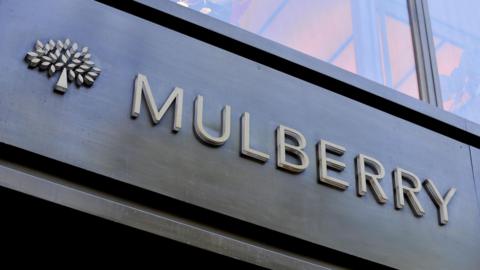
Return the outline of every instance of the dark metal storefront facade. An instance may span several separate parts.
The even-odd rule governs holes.
[[[0,5],[0,36],[7,41],[0,44],[1,58],[0,139],[2,146],[0,185],[8,188],[177,241],[267,268],[282,269],[342,269],[361,265],[410,269],[475,269],[480,262],[477,255],[480,244],[479,227],[480,223],[478,178],[480,173],[480,127],[463,119],[281,46],[166,1],[105,1],[49,1],[32,2],[2,1]],[[103,71],[91,88],[77,87],[72,83],[64,95],[51,91],[56,80],[28,67],[23,59],[35,40],[64,39],[68,37],[89,46],[95,62]],[[449,222],[440,227],[436,207],[424,186],[416,195],[426,214],[416,217],[407,203],[402,209],[396,209],[394,174],[398,167],[413,172],[420,180],[431,179],[442,195],[452,186],[457,191],[448,206]],[[157,125],[153,123],[144,99],[137,119],[131,117],[135,80],[138,73],[146,75],[157,104],[162,104],[176,86],[183,89],[183,125],[174,133],[171,126],[176,116],[170,108]],[[278,139],[276,135],[279,125],[295,129],[304,136],[307,145],[303,150],[310,161],[309,166],[297,174],[277,168]],[[359,154],[375,157],[386,170],[380,183],[387,197],[386,203],[378,203],[370,186],[364,196],[358,196],[356,190],[356,159]],[[330,170],[329,174],[348,183],[349,188],[333,188],[318,180],[320,158],[315,144],[325,140],[342,146],[346,151],[328,156],[345,164],[341,171]],[[226,103],[231,107],[230,137],[215,148],[199,136],[194,124],[198,95],[204,97],[203,122],[210,135],[221,133],[220,116]],[[250,114],[250,146],[271,156],[265,164],[242,156],[242,115],[245,111]]]

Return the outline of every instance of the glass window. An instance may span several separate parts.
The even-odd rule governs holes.
[[[171,0],[183,6],[191,8],[302,52],[392,88],[419,99],[419,92],[407,3],[405,0],[251,0]]]
[[[434,43],[444,109],[457,114],[480,124],[480,17],[478,13],[480,9],[480,2],[471,0],[434,0],[428,1],[434,39]]]

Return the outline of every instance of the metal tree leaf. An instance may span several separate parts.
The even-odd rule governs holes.
[[[70,47],[71,43],[70,39],[67,38],[64,43],[64,49],[68,49]]]
[[[74,71],[73,70],[69,70],[68,73],[68,79],[69,81],[73,81],[75,79],[76,75]]]
[[[46,70],[51,64],[50,62],[42,62],[40,65],[40,69],[42,70]]]
[[[38,66],[41,60],[38,58],[35,58],[31,59],[29,63],[29,67],[35,68],[34,67]]]
[[[39,55],[37,53],[33,52],[28,52],[26,56],[26,59],[29,60],[33,59],[34,58],[38,58]]]
[[[79,87],[80,86],[83,84],[84,80],[82,75],[80,74],[78,74],[76,78],[76,83]]]
[[[57,60],[57,56],[55,54],[51,53],[49,53],[48,57],[50,58],[52,62],[56,62]]]
[[[65,65],[67,63],[68,59],[66,55],[64,54],[60,56],[62,57],[60,58],[61,62],[63,62]]]
[[[41,59],[46,62],[52,62],[52,58],[51,58],[47,56],[42,56]]]
[[[94,81],[95,80],[91,77],[87,75],[85,77],[85,84],[89,86],[93,85]]]
[[[91,71],[87,73],[87,75],[94,79],[98,76],[98,74],[94,72]]]
[[[38,49],[35,51],[38,55],[39,53],[39,56],[41,56],[45,54],[45,51],[42,49]]]
[[[51,76],[56,72],[56,69],[54,65],[51,65],[48,71],[48,75]]]
[[[35,45],[35,49],[37,50],[45,48],[44,47],[44,45],[41,41],[37,40]]]
[[[81,74],[85,73],[85,70],[78,68],[74,70],[76,71],[74,72]]]
[[[73,44],[70,51],[72,53],[76,52],[78,49],[78,44],[77,43],[73,43]]]
[[[98,74],[102,73],[101,72],[101,69],[97,67],[93,67],[92,70],[94,72]]]
[[[56,44],[57,51],[58,50],[62,50],[64,45],[62,41],[60,40],[58,40]]]

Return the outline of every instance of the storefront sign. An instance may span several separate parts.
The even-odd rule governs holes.
[[[476,269],[479,264],[478,251],[480,247],[477,172],[472,166],[478,155],[474,147],[428,128],[381,110],[384,103],[377,108],[338,94],[335,88],[343,85],[312,83],[176,31],[94,2],[47,0],[48,4],[42,2],[5,0],[0,5],[0,34],[6,42],[0,42],[0,86],[0,142],[89,172],[124,184],[133,190],[142,189],[179,202],[191,205],[293,238],[312,245],[332,249],[400,269]],[[142,220],[134,220],[137,225],[154,226]],[[339,71],[338,80],[350,75]],[[92,179],[78,179],[79,184],[88,182]],[[82,202],[86,208],[93,207],[87,202]],[[98,210],[110,214],[109,208]]]
[[[174,113],[172,132],[179,132],[182,127],[182,121],[184,96],[182,88],[175,87],[166,100],[158,110],[156,99],[153,95],[147,77],[142,74],[138,74],[135,80],[131,117],[139,117],[142,99],[142,93],[154,124],[158,124],[168,109],[173,107]],[[302,173],[310,164],[310,158],[304,150],[307,145],[307,141],[301,132],[292,128],[279,124],[276,130],[276,163],[278,168],[293,173]],[[356,171],[356,187],[358,196],[365,196],[368,184],[378,203],[385,204],[389,198],[379,182],[385,177],[385,169],[381,162],[372,157],[360,153],[355,157]],[[350,187],[347,181],[328,175],[329,170],[344,171],[346,164],[327,155],[342,156],[346,151],[346,147],[321,139],[317,142],[316,161],[318,176],[318,182],[341,190],[346,190]],[[407,200],[415,216],[421,217],[426,213],[416,194],[422,191],[422,183],[416,174],[396,166],[393,170],[394,191],[393,189],[395,208],[402,209],[405,205],[405,200]],[[225,105],[221,112],[221,130],[218,136],[210,134],[204,127],[203,119],[204,98],[201,94],[195,98],[194,107],[194,131],[198,138],[206,144],[213,146],[222,146],[230,137],[232,122],[230,105]],[[240,153],[245,157],[264,163],[270,159],[271,154],[252,148],[250,144],[250,112],[242,112],[240,126],[241,136]],[[450,188],[443,197],[431,179],[424,179],[423,185],[438,210],[439,224],[444,225],[448,223],[448,204],[457,191],[454,187]],[[293,157],[296,161],[288,161],[287,155]]]
[[[49,77],[53,76],[57,71],[62,70],[61,74],[54,88],[58,92],[63,94],[68,88],[68,81],[74,81],[79,86],[83,85],[92,86],[101,71],[91,59],[88,47],[79,50],[78,44],[67,38],[64,42],[50,40],[44,44],[37,40],[34,47],[34,51],[28,52],[25,59],[31,68],[39,67],[41,71],[46,70]],[[135,118],[139,116],[143,95],[153,123],[158,124],[169,108],[173,107],[174,117],[172,131],[177,133],[182,127],[182,122],[184,95],[182,87],[175,87],[159,110],[146,75],[138,74],[135,79],[131,117]],[[276,130],[276,167],[292,173],[302,173],[310,164],[311,158],[304,150],[307,145],[307,141],[301,132],[293,128],[280,124]],[[379,182],[385,177],[385,169],[381,162],[372,157],[359,153],[355,158],[356,174],[356,192],[359,197],[366,196],[368,184],[374,196],[379,204],[385,204],[389,198]],[[342,190],[347,190],[350,186],[347,181],[328,175],[330,169],[340,172],[346,168],[346,164],[334,158],[334,156],[342,156],[346,151],[346,147],[321,139],[316,144],[317,151],[315,157],[318,175],[318,183]],[[405,199],[409,203],[415,216],[421,217],[426,213],[416,194],[422,191],[422,183],[415,174],[397,166],[393,170],[394,204],[396,209],[402,209],[405,205]],[[193,128],[197,137],[206,144],[215,147],[225,144],[230,137],[232,124],[231,105],[225,105],[221,112],[221,130],[218,136],[210,134],[204,126],[204,98],[201,94],[195,98]],[[270,159],[271,153],[251,148],[250,127],[251,116],[249,112],[243,112],[240,121],[241,142],[239,150],[242,156],[264,163]],[[448,204],[456,193],[456,189],[452,187],[442,196],[432,180],[424,179],[423,185],[438,210],[439,225],[444,225],[448,223]]]

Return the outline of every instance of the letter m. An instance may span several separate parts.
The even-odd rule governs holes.
[[[168,109],[175,102],[174,118],[172,130],[176,132],[180,130],[181,126],[182,118],[183,96],[183,89],[175,87],[167,99],[164,103],[158,111],[158,109],[146,76],[142,74],[138,74],[135,80],[135,84],[132,108],[131,116],[134,118],[138,117],[140,114],[141,103],[142,97],[142,92],[146,101],[152,120],[154,124],[158,124]]]

